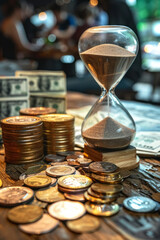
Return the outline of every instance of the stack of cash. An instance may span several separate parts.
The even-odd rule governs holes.
[[[47,115],[41,115],[40,117],[43,122],[44,145],[44,149],[46,154],[50,154],[58,152],[72,151],[74,148],[74,118],[72,115],[66,114],[51,114]]]
[[[38,70],[34,71],[16,71],[16,76],[27,77],[29,81],[30,102],[30,107],[46,107],[55,108],[57,111],[57,113],[65,113],[66,109],[66,77],[63,71],[41,71]]]
[[[27,108],[29,105],[29,96],[28,83],[28,79],[25,77],[0,77],[0,119],[3,119],[7,117],[14,116],[18,116],[19,114],[19,110],[23,108]]]
[[[5,158],[6,162],[14,164],[18,164],[29,163],[38,161],[42,160],[44,156],[43,151],[43,124],[40,118],[29,116],[14,116],[16,117],[11,117],[1,120],[2,134],[5,150]]]

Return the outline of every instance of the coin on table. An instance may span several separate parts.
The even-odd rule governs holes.
[[[29,177],[28,177],[25,179],[24,180],[25,185],[26,185],[32,188],[36,188],[45,187],[51,184],[52,183],[52,179],[50,177],[43,175],[37,175]]]
[[[84,205],[82,203],[74,201],[67,200],[63,200],[52,204],[48,207],[48,211],[51,216],[56,218],[60,220],[73,220],[79,218],[84,215],[86,211]]]
[[[34,195],[34,191],[31,189],[27,187],[18,186],[14,186],[12,187],[7,187],[0,189],[0,205],[5,206],[15,206],[26,202],[32,199]]]
[[[52,187],[48,189],[39,191],[36,192],[36,198],[41,201],[49,203],[58,202],[56,201],[64,200],[65,198],[63,194],[58,191],[57,186],[53,187]]]
[[[10,210],[9,211],[7,216],[9,220],[15,223],[21,224],[30,223],[34,222],[41,218],[42,214],[43,214],[43,210],[38,206],[32,205],[23,205],[15,207]]]
[[[80,189],[89,187],[92,183],[92,182],[91,178],[87,177],[84,175],[67,175],[69,176],[64,176],[58,179],[58,185],[64,188],[75,189]]]
[[[57,162],[61,162],[65,161],[65,157],[64,156],[60,156],[55,154],[49,154],[45,156],[45,161],[48,162],[55,162],[53,163]]]
[[[132,197],[126,198],[123,203],[123,206],[129,210],[134,212],[145,213],[153,211],[156,207],[157,206],[156,202],[149,198],[140,196],[134,196]]]
[[[2,187],[2,180],[0,178],[0,187]]]
[[[122,191],[123,187],[121,184],[117,184],[113,185],[108,184],[94,183],[93,185],[92,183],[91,189],[96,193],[101,193],[105,195],[107,194],[111,194],[118,193]]]
[[[53,166],[46,169],[46,171],[47,175],[55,177],[59,177],[72,174],[75,173],[76,169],[73,167],[65,165],[60,165],[56,166]]]
[[[99,216],[111,216],[117,213],[119,210],[120,209],[118,204],[115,203],[107,204],[92,203],[88,201],[88,202],[85,203],[85,205],[87,212],[88,212],[94,215]]]
[[[93,161],[91,159],[85,158],[77,158],[77,160],[76,158],[77,162],[79,162],[81,166],[87,166]]]
[[[104,175],[107,173],[111,173],[116,171],[117,169],[118,171],[118,167],[114,164],[109,162],[94,162],[90,164],[89,167],[91,171],[92,172]]]
[[[86,190],[86,192],[84,194],[85,199],[91,202],[99,203],[103,204],[101,203],[109,203],[115,200],[117,198],[113,197],[102,199],[103,198],[94,197],[88,194]]]
[[[74,193],[76,194],[70,193],[64,193],[65,198],[69,199],[70,200],[84,202],[85,200],[84,194],[82,193]]]
[[[50,232],[56,228],[59,224],[59,221],[48,215],[49,214],[44,213],[41,219],[33,223],[29,224],[19,225],[20,230],[26,233],[31,234],[44,234]]]
[[[74,232],[78,233],[82,233],[93,232],[97,230],[100,226],[100,222],[98,218],[95,217],[88,214],[87,214],[82,217],[78,219],[70,221],[66,221],[68,222],[66,224],[69,229]]]

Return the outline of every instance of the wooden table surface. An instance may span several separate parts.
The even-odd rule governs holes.
[[[39,235],[29,235],[24,233],[19,230],[17,225],[12,223],[7,220],[7,213],[9,210],[9,208],[0,208],[0,240],[43,240],[52,240],[50,239],[59,240],[67,240],[71,239],[84,240],[116,240],[135,239],[138,237],[142,237],[139,239],[160,239],[160,233],[159,229],[160,223],[159,211],[155,213],[143,214],[134,214],[124,209],[122,203],[125,198],[131,196],[140,195],[144,196],[151,197],[153,193],[160,192],[160,184],[158,184],[160,177],[160,161],[153,159],[146,159],[141,159],[140,167],[134,170],[130,170],[130,176],[124,179],[123,184],[123,191],[117,201],[120,205],[120,212],[112,217],[104,218],[100,217],[101,226],[98,230],[93,233],[83,234],[76,234],[68,230],[64,222],[61,221],[59,227],[47,234]],[[26,170],[28,166],[22,165],[16,165],[6,164],[4,161],[4,156],[1,152],[0,159],[0,177],[3,183],[3,187],[17,185],[22,185],[23,181],[18,180],[18,176]],[[78,94],[74,94],[70,93],[70,102],[68,99],[68,106],[71,107],[75,106],[75,104],[83,106],[87,103],[87,98],[84,94],[83,101],[79,102]],[[89,104],[94,103],[97,97],[91,96],[89,98]],[[125,226],[128,221],[129,227]],[[121,226],[117,223],[121,222]],[[83,96],[80,93],[79,97]],[[132,229],[131,225],[134,226]],[[68,97],[69,100],[69,94]]]

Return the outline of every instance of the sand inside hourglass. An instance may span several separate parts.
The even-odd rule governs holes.
[[[89,70],[97,82],[102,86],[108,91],[109,91],[112,86],[118,82],[128,69],[134,59],[136,55],[125,49],[119,46],[112,44],[101,44],[81,53],[81,57],[86,64]],[[90,144],[94,147],[104,148],[111,149],[120,149],[128,146],[133,138],[135,131],[121,124],[117,121],[110,117],[108,112],[108,116],[100,122],[94,125],[88,129],[83,132],[83,138]]]

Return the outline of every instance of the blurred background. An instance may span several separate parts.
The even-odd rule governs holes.
[[[100,94],[100,88],[85,68],[78,54],[78,41],[83,31],[90,27],[100,25],[125,25],[131,28],[138,36],[140,47],[138,55],[135,61],[121,82],[116,88],[116,92],[119,98],[129,100],[133,100],[157,104],[160,104],[160,0],[63,0],[0,0],[0,76],[13,76],[16,70],[62,70],[66,73],[67,79],[67,90],[91,94]]]

